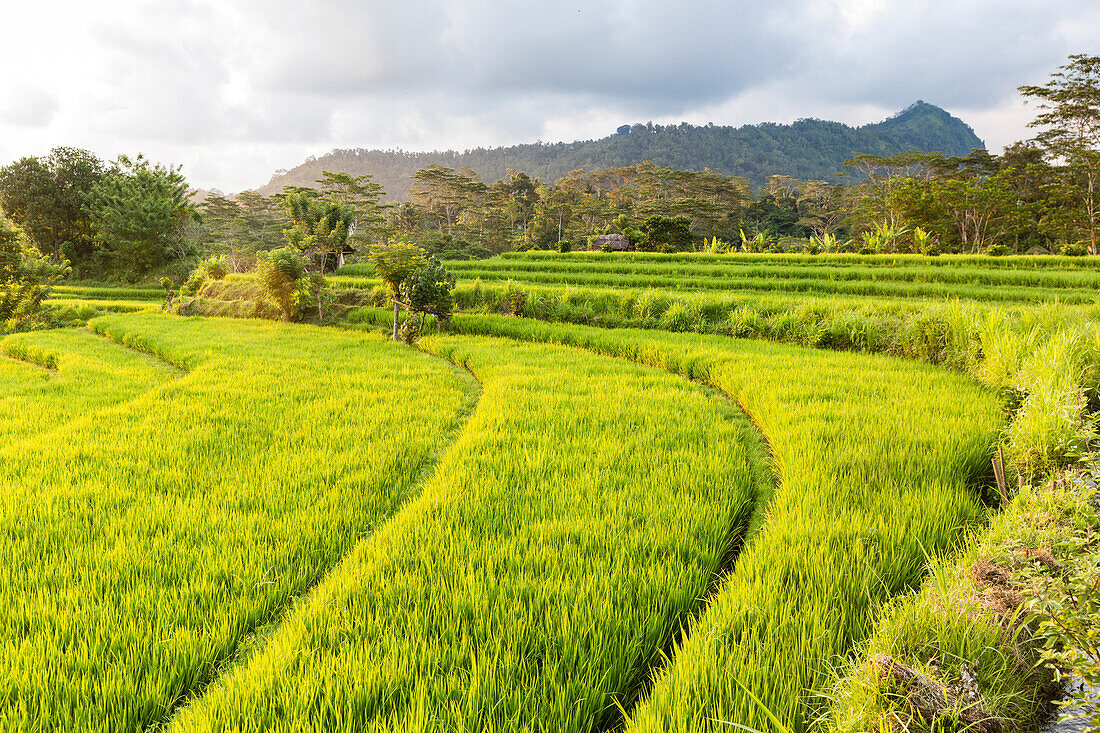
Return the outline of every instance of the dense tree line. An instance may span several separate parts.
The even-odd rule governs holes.
[[[196,205],[180,169],[122,156],[109,164],[84,149],[56,148],[46,157],[25,157],[0,169],[0,214],[16,226],[2,225],[7,270],[5,318],[24,306],[14,306],[14,292],[35,292],[39,301],[57,274],[70,268],[81,277],[117,276],[132,279],[174,268],[187,273],[198,259],[213,257],[230,270],[252,269],[261,255],[285,247],[308,258],[319,270],[330,269],[355,251],[364,257],[377,243],[403,241],[441,258],[479,257],[514,249],[565,249],[598,245],[598,235],[625,234],[634,248],[661,251],[711,249],[907,252],[1029,252],[1098,253],[1097,229],[1100,224],[1100,58],[1076,54],[1042,86],[1021,86],[1021,93],[1038,103],[1035,136],[994,155],[978,148],[964,155],[912,151],[898,154],[864,153],[848,159],[843,182],[773,174],[755,192],[752,180],[706,168],[692,171],[651,162],[572,170],[551,179],[511,169],[491,184],[471,169],[429,164],[414,172],[406,201],[387,204],[385,186],[370,176],[324,170],[309,186],[288,187],[272,197],[249,191],[234,196],[210,195]],[[620,131],[619,137],[690,134],[691,130],[641,127]],[[917,129],[904,115],[892,121],[897,134]],[[13,272],[44,284],[23,291]]]
[[[602,139],[567,143],[538,143],[497,148],[460,151],[411,152],[396,150],[339,149],[318,158],[310,158],[292,170],[279,172],[259,191],[273,195],[287,186],[310,186],[326,170],[370,175],[388,191],[388,202],[406,200],[416,172],[433,164],[458,170],[468,169],[487,182],[506,178],[509,170],[522,170],[532,177],[551,183],[578,169],[593,170],[624,167],[650,161],[661,167],[693,171],[707,167],[719,173],[747,178],[758,188],[765,186],[770,175],[781,174],[836,183],[842,181],[842,163],[856,153],[890,155],[910,150],[941,151],[948,155],[963,155],[984,144],[966,124],[936,106],[920,102],[883,122],[856,127],[815,119],[803,119],[789,125],[769,123],[742,126],[633,124],[620,127],[616,133]]]
[[[198,215],[190,200],[188,186],[179,169],[152,163],[140,155],[135,160],[122,156],[109,165],[84,149],[56,148],[46,157],[25,157],[0,169],[0,213],[17,226],[28,244],[57,261],[66,261],[79,276],[123,275],[136,277],[174,261],[184,262],[197,251],[194,236]]]

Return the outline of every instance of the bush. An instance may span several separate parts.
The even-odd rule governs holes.
[[[193,270],[188,278],[180,288],[180,296],[193,296],[198,294],[207,280],[223,280],[227,274],[227,267],[222,257],[211,257],[199,263]]]
[[[1029,623],[1035,627],[1035,635],[1041,644],[1040,660],[1054,670],[1060,680],[1076,675],[1088,685],[1075,694],[1078,700],[1067,701],[1067,706],[1081,701],[1086,708],[1091,708],[1091,721],[1095,729],[1100,728],[1100,636],[1097,632],[1096,620],[1100,618],[1100,519],[1096,511],[1097,488],[1100,478],[1096,465],[1061,479],[1062,483],[1073,482],[1066,490],[1085,494],[1091,501],[1081,513],[1074,531],[1063,533],[1060,544],[1064,545],[1062,556],[1068,561],[1063,564],[1032,562],[1024,568],[1025,594],[1028,598]]]
[[[260,258],[257,264],[258,278],[267,296],[277,304],[284,321],[293,321],[297,316],[301,297],[309,282],[304,282],[307,262],[295,247],[283,247],[269,252]]]
[[[501,297],[500,306],[501,312],[507,315],[519,316],[523,315],[524,307],[527,297],[527,293],[518,285],[513,281],[509,280]]]
[[[690,230],[690,222],[683,216],[668,217],[664,216],[649,216],[641,226],[641,232],[644,237],[638,246],[640,251],[672,252],[690,251],[694,249],[694,237]],[[628,231],[626,227],[621,227],[624,233],[633,241],[637,241],[633,233]]]

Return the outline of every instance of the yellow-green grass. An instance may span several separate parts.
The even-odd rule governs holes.
[[[81,298],[73,298],[61,296],[54,296],[45,301],[47,305],[53,308],[81,310],[80,309],[102,312],[116,312],[121,313],[132,312],[159,307],[161,301],[147,300]]]
[[[820,260],[800,261],[777,256],[766,259],[714,258],[690,260],[621,257],[583,258],[569,254],[554,258],[497,258],[486,260],[449,261],[446,267],[467,277],[483,273],[487,276],[535,274],[555,275],[563,279],[593,275],[644,276],[673,280],[698,278],[707,281],[709,287],[721,287],[721,282],[748,278],[769,279],[903,282],[1058,288],[1083,288],[1100,286],[1100,260],[1091,261],[1091,266],[1028,268],[991,267],[988,263],[973,263],[936,266],[927,259],[892,261],[886,263],[838,262],[827,257]],[[340,270],[343,275],[352,275],[355,271]]]
[[[72,420],[96,414],[135,398],[179,375],[179,371],[157,359],[137,353],[96,336],[86,330],[56,330],[26,334],[11,335],[0,340],[0,445],[8,447],[15,443],[41,443],[43,433],[55,432],[62,433]]]
[[[273,620],[417,490],[417,477],[429,464],[438,443],[452,433],[476,390],[468,375],[435,358],[388,343],[380,337],[263,322],[183,319],[150,313],[106,316],[93,322],[93,329],[119,343],[158,355],[189,373],[155,384],[135,399],[67,419],[41,441],[14,442],[0,447],[0,530],[4,537],[0,587],[0,730],[136,730],[157,723],[187,696],[202,688],[254,629]],[[64,379],[73,359],[97,356],[44,332],[19,336],[21,344],[59,352],[57,379]],[[81,383],[70,390],[75,401],[96,402]],[[104,356],[104,370],[118,364],[126,360]],[[9,395],[30,387],[8,383]]]
[[[457,273],[463,282],[500,282],[513,281],[525,284],[566,285],[576,287],[648,288],[673,291],[732,291],[792,293],[812,295],[840,295],[909,298],[958,298],[983,301],[1010,302],[1044,302],[1057,300],[1075,303],[1098,303],[1100,298],[1095,288],[1089,285],[1032,287],[1016,284],[998,286],[973,284],[965,280],[960,283],[899,279],[871,276],[857,277],[855,273],[846,273],[846,277],[836,277],[816,271],[783,276],[774,275],[760,276],[750,273],[720,277],[704,274],[683,277],[654,274],[622,274],[614,271],[580,272],[545,272],[530,268],[518,268],[498,271],[486,269],[459,269]]]
[[[565,254],[568,258],[578,261],[595,261],[620,260],[640,262],[725,263],[768,264],[782,266],[794,264],[823,266],[854,265],[894,268],[905,266],[919,266],[949,268],[973,266],[1008,269],[1086,269],[1100,267],[1100,257],[1090,256],[1081,257],[1036,255],[991,256],[984,254],[953,254],[938,256],[930,256],[915,254],[886,254],[822,253],[815,255],[804,253],[752,253],[737,251],[724,254],[701,252],[661,253],[647,252],[607,253],[592,251],[578,251]],[[550,251],[528,251],[524,252],[506,252],[498,256],[502,260],[537,261],[551,261],[561,259],[561,253]]]
[[[173,730],[385,730],[550,731],[593,730],[614,723],[692,611],[700,605],[749,520],[757,490],[752,457],[753,427],[727,401],[664,371],[567,348],[499,340],[432,337],[421,346],[471,369],[484,384],[484,395],[462,438],[449,450],[422,496],[356,549],[276,633],[262,653],[215,685],[177,718]]]
[[[53,288],[54,296],[75,299],[147,301],[158,301],[163,300],[165,294],[163,289],[153,288],[114,286],[102,284],[83,284],[79,285],[67,284],[62,284]]]
[[[918,585],[928,555],[951,547],[984,513],[975,484],[985,475],[1001,419],[996,400],[968,378],[932,367],[880,356],[818,351],[709,336],[585,328],[490,316],[459,316],[455,325],[461,331],[572,345],[665,368],[707,382],[738,401],[764,433],[773,451],[781,482],[764,530],[747,546],[721,588],[654,683],[652,691],[630,714],[626,731],[729,730],[729,722],[768,731],[775,728],[772,715],[788,729],[806,730],[819,708],[831,665],[869,634],[876,609],[884,599]]]
[[[1000,258],[976,256],[956,257],[819,255],[747,254],[570,253],[536,253],[510,253],[487,260],[463,260],[446,262],[462,283],[514,281],[526,285],[552,285],[588,288],[651,289],[682,293],[686,291],[777,293],[905,298],[957,298],[987,301],[1063,302],[1098,303],[1096,290],[1100,283],[1100,262],[1097,258],[1033,257]],[[348,286],[368,288],[375,284],[369,265],[346,266],[335,277]]]
[[[885,609],[874,633],[835,687],[827,727],[848,733],[873,730],[942,731],[963,707],[979,706],[988,714],[1000,719],[1007,730],[1039,730],[1050,713],[1047,703],[1055,691],[1053,670],[1040,663],[1041,645],[1033,639],[1034,627],[1020,625],[1028,610],[1013,606],[1025,598],[1013,573],[1044,557],[1069,565],[1080,561],[1081,537],[1100,520],[1096,488],[1087,475],[1068,475],[1038,487],[1026,486],[959,555],[938,556],[920,592],[897,599]],[[924,719],[906,702],[906,695],[875,659],[881,655],[912,668],[949,691],[945,698],[950,701],[939,724]],[[976,700],[956,693],[961,689],[975,689],[981,697]],[[964,684],[964,669],[974,680]],[[1004,573],[1001,581],[991,571]]]

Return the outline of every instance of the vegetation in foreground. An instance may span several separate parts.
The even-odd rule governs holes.
[[[180,715],[174,727],[180,730],[350,729],[360,726],[378,730],[598,730],[614,723],[685,621],[699,606],[743,538],[758,495],[754,429],[725,405],[684,380],[659,371],[566,348],[498,340],[431,337],[421,346],[471,370],[484,384],[483,398],[462,439],[453,446],[419,499],[377,533],[366,539],[273,636],[264,653],[220,682]]]
[[[178,703],[204,686],[256,628],[275,621],[292,600],[312,587],[364,533],[369,533],[416,493],[418,478],[468,402],[471,385],[463,373],[425,355],[397,348],[378,337],[251,321],[218,322],[133,314],[101,318],[92,327],[118,344],[86,334],[30,333],[3,340],[5,353],[57,369],[57,375],[31,374],[0,359],[6,394],[40,397],[41,412],[6,408],[13,421],[3,429],[32,437],[7,440],[0,452],[0,475],[6,490],[0,502],[0,523],[5,527],[4,570],[0,575],[0,700],[0,729],[135,730],[157,723]],[[152,353],[186,371],[158,367],[118,343]]]
[[[713,337],[554,325],[497,317],[468,317],[455,320],[460,331],[566,344],[661,367],[709,383],[736,400],[764,433],[772,450],[780,485],[763,532],[748,544],[722,586],[654,682],[652,691],[630,714],[627,730],[713,730],[722,720],[768,730],[773,715],[793,730],[804,729],[816,715],[806,693],[828,686],[828,664],[870,633],[879,601],[919,584],[926,555],[955,546],[963,529],[984,513],[972,486],[985,472],[998,423],[994,398],[961,377],[929,367],[878,357],[812,351],[771,344],[746,344]]]
[[[920,594],[897,599],[883,611],[883,618],[849,673],[838,683],[829,717],[829,728],[844,732],[884,730],[930,731],[956,729],[977,731],[1038,730],[1050,715],[1048,702],[1060,694],[1054,683],[1059,675],[1077,674],[1097,684],[1097,650],[1094,633],[1100,574],[1096,559],[1100,518],[1096,466],[1089,461],[1038,487],[1026,486],[959,555],[936,557]]]

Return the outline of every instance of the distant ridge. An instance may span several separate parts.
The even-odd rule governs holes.
[[[884,121],[856,127],[829,121],[803,118],[789,125],[770,123],[742,126],[626,124],[606,138],[568,143],[538,143],[464,151],[440,151],[417,153],[393,150],[340,149],[310,160],[290,170],[277,172],[259,191],[269,195],[281,191],[285,185],[311,186],[324,170],[373,175],[385,188],[388,200],[403,200],[415,171],[436,162],[455,169],[469,167],[488,183],[501,179],[510,167],[551,183],[580,167],[588,170],[635,164],[649,160],[661,166],[687,170],[710,168],[725,174],[747,177],[760,187],[770,175],[781,174],[809,180],[839,181],[843,162],[858,153],[886,155],[915,150],[961,156],[985,145],[967,124],[935,105],[920,100]]]

